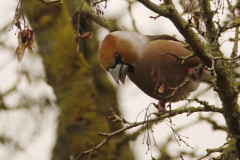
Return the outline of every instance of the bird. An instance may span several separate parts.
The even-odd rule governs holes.
[[[202,64],[199,58],[193,55],[191,49],[189,49],[185,43],[169,35],[164,34],[162,35],[142,35],[136,32],[122,31],[115,31],[108,34],[103,40],[98,51],[98,59],[101,66],[104,70],[109,72],[117,84],[125,83],[126,76],[141,90],[146,94],[151,97],[158,100],[158,104],[156,108],[161,111],[166,111],[165,104],[168,102],[177,102],[185,99],[189,96],[191,92],[196,91],[201,81],[211,81],[213,74],[205,66],[200,68],[198,71],[194,69]]]

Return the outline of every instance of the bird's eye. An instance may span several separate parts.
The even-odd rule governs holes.
[[[121,57],[120,55],[117,51],[115,55],[115,60],[116,64],[121,62],[121,60],[122,62]]]

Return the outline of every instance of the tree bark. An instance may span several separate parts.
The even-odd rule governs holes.
[[[107,75],[100,67],[97,60],[98,40],[97,42],[96,31],[91,24],[82,23],[83,28],[89,27],[94,36],[92,38],[81,43],[80,48],[80,52],[76,53],[76,44],[74,40],[74,31],[72,23],[68,20],[69,16],[69,6],[66,5],[72,1],[62,4],[55,4],[47,5],[35,0],[23,0],[23,9],[33,30],[36,43],[37,41],[38,51],[42,57],[45,68],[47,83],[53,87],[57,100],[56,102],[61,111],[59,118],[56,146],[53,151],[52,159],[57,160],[67,160],[71,157],[75,157],[81,152],[92,148],[102,141],[105,137],[98,137],[97,132],[111,132],[121,127],[121,123],[113,123],[107,118],[110,114],[109,108],[113,107],[115,111],[118,112],[117,106],[116,93],[113,87],[107,79]],[[110,159],[118,160],[127,159],[134,159],[131,151],[128,142],[121,143],[121,140],[124,135],[122,134],[112,140],[98,151],[92,153],[91,158],[95,160]]]

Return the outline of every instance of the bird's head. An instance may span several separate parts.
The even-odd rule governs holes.
[[[106,70],[111,74],[115,81],[119,84],[119,80],[124,84],[126,76],[128,72],[133,72],[135,66],[139,61],[141,59],[144,47],[147,43],[148,42],[148,38],[134,32],[118,31],[110,33],[106,36],[101,45],[98,54],[99,61],[102,68]]]

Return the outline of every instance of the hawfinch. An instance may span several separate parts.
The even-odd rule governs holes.
[[[199,66],[200,61],[197,57],[191,56],[191,50],[187,49],[184,43],[169,35],[154,35],[156,36],[142,35],[134,32],[120,31],[110,33],[106,36],[101,45],[98,54],[99,61],[102,68],[110,73],[118,85],[120,80],[124,85],[126,74],[133,83],[141,89],[145,93],[151,97],[159,100],[157,108],[160,110],[165,110],[165,102],[175,102],[186,99],[191,93],[197,89],[201,80],[209,80],[211,76],[209,71],[203,67],[204,68],[197,72],[192,68]],[[186,59],[183,61],[184,56]]]

